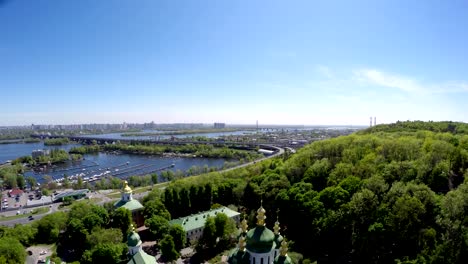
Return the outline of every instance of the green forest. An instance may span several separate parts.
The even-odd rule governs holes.
[[[66,145],[71,143],[69,139],[67,138],[57,138],[53,139],[45,139],[44,141],[44,145],[47,146],[57,146]]]
[[[380,125],[351,135],[315,142],[302,148],[295,154],[287,152],[282,156],[260,162],[250,166],[224,172],[215,172],[174,180],[163,190],[156,189],[143,199],[145,220],[159,246],[176,257],[172,245],[176,240],[179,250],[181,238],[176,236],[180,232],[167,226],[167,220],[210,209],[220,204],[238,209],[248,220],[250,228],[255,225],[255,212],[262,201],[267,213],[266,225],[271,229],[278,216],[282,235],[288,239],[295,263],[413,263],[466,263],[468,254],[468,134],[463,132],[467,124],[446,122],[399,122],[398,126],[390,125]],[[36,243],[58,243],[58,253],[72,256],[70,260],[80,260],[86,263],[101,259],[125,260],[125,246],[121,244],[129,230],[129,212],[106,211],[93,206],[84,207],[74,205],[59,224],[42,219],[30,227],[20,226],[0,232],[0,247],[15,238],[25,245]],[[232,236],[221,234],[203,238],[194,247],[199,250],[195,259],[207,261],[235,246],[236,238],[229,227]],[[85,242],[79,248],[69,246],[79,239]],[[119,230],[121,235],[115,240],[111,239]]]
[[[379,126],[352,135],[316,142],[299,150],[297,154],[263,162],[250,167],[222,174],[214,173],[194,178],[183,179],[172,183],[164,192],[164,203],[173,217],[208,209],[212,203],[232,204],[240,206],[249,215],[250,227],[254,224],[254,210],[258,208],[262,199],[268,215],[267,226],[272,227],[278,210],[283,234],[293,241],[292,250],[302,253],[305,259],[322,263],[342,263],[346,262],[361,263],[464,263],[468,256],[468,184],[464,181],[468,174],[468,135],[458,132],[467,124],[455,124],[453,129],[449,127],[454,123],[416,123],[408,122],[399,124],[398,132],[391,126]],[[433,132],[434,128],[446,126],[438,132]]]
[[[194,155],[198,157],[215,158],[221,158],[239,160],[243,159],[249,161],[256,159],[263,156],[253,151],[236,149],[225,147],[216,147],[212,145],[200,144],[170,145],[154,145],[132,144],[127,144],[117,143],[119,144],[95,145],[75,147],[68,152],[78,154],[98,153],[100,151],[119,151],[130,154],[147,155],[162,155],[165,153],[188,154]]]

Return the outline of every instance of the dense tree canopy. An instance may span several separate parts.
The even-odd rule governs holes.
[[[295,154],[266,160],[247,167],[221,173],[215,172],[174,181],[162,191],[153,191],[144,199],[146,224],[160,242],[160,248],[167,260],[174,260],[185,239],[181,227],[170,227],[167,220],[207,210],[218,204],[239,208],[246,216],[251,227],[255,225],[255,211],[262,201],[267,213],[267,226],[271,229],[278,216],[282,234],[292,240],[291,249],[300,252],[309,260],[327,263],[465,263],[468,258],[468,137],[467,124],[447,122],[400,122],[390,125],[380,125],[351,135],[315,142],[302,148]],[[108,211],[98,206],[80,203],[67,213],[51,213],[30,226],[18,226],[13,229],[0,228],[0,251],[3,239],[13,240],[25,246],[35,243],[59,243],[58,252],[63,248],[72,249],[68,255],[85,263],[100,261],[113,263],[125,259],[125,246],[122,242],[128,234],[132,219],[129,211],[125,209]],[[208,218],[197,249],[219,253],[220,245],[229,246],[235,229],[227,217],[220,214],[215,218]],[[6,186],[17,186],[23,184],[24,179],[17,179],[22,166],[14,165],[0,170],[0,174]]]
[[[175,245],[173,239],[171,235],[165,235],[163,239],[161,240],[160,244],[162,255],[167,262],[171,263],[177,259],[180,255],[178,251],[176,250]]]
[[[19,263],[25,263],[26,257],[26,253],[21,243],[17,240],[13,238],[9,237],[2,237],[4,238],[0,238],[0,263],[6,263],[10,264]]]
[[[275,218],[275,210],[280,209],[279,218],[284,234],[294,241],[293,249],[303,253],[305,257],[325,262],[388,263],[402,262],[413,263],[452,263],[462,263],[468,256],[467,231],[468,223],[465,219],[466,202],[468,167],[468,124],[447,122],[400,122],[392,125],[381,125],[352,135],[316,142],[300,149],[296,154],[266,161],[248,167],[225,173],[212,173],[193,179],[183,179],[172,183],[164,192],[164,202],[173,217],[204,210],[213,203],[231,204],[245,208],[251,227],[255,222],[253,210],[258,208],[261,198],[271,220]],[[207,220],[208,233],[202,242],[212,243],[216,225]],[[267,221],[267,226],[272,227],[274,220]]]

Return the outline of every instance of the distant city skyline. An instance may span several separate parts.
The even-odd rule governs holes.
[[[377,117],[377,124],[409,120],[457,121],[468,122],[468,68],[467,1],[446,1],[361,0],[355,1],[246,1],[115,1],[107,0],[55,1],[47,0],[25,1],[0,1],[0,92],[0,126],[40,124],[135,123],[200,123],[255,124],[256,120],[261,124],[308,125],[369,125],[369,117]]]

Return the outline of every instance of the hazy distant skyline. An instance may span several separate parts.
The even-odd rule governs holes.
[[[264,124],[333,125],[368,125],[370,116],[377,116],[377,123],[387,123],[399,120],[448,120],[468,122],[468,33],[467,1],[407,1],[399,0],[377,1],[217,1],[162,1],[145,0],[137,1],[91,0],[69,1],[38,0],[32,1],[9,0],[0,2],[0,125],[103,123],[207,123],[254,124],[256,120]]]

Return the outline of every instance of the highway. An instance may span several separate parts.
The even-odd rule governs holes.
[[[25,224],[30,223],[33,221],[43,218],[45,215],[58,211],[58,208],[61,203],[56,203],[45,206],[40,206],[43,207],[49,207],[50,205],[50,210],[46,213],[35,215],[33,215],[34,220],[30,220],[27,216],[20,218],[10,220],[0,221],[0,225],[3,225],[12,227],[16,225],[17,224]],[[35,209],[37,208],[41,208],[39,207],[35,207]]]
[[[264,160],[279,156],[283,154],[284,153],[284,149],[276,146],[270,146],[268,147],[274,148],[278,151],[272,155],[246,163],[230,168],[223,170],[217,172],[222,173],[223,173],[234,170],[240,168],[255,164]]]

